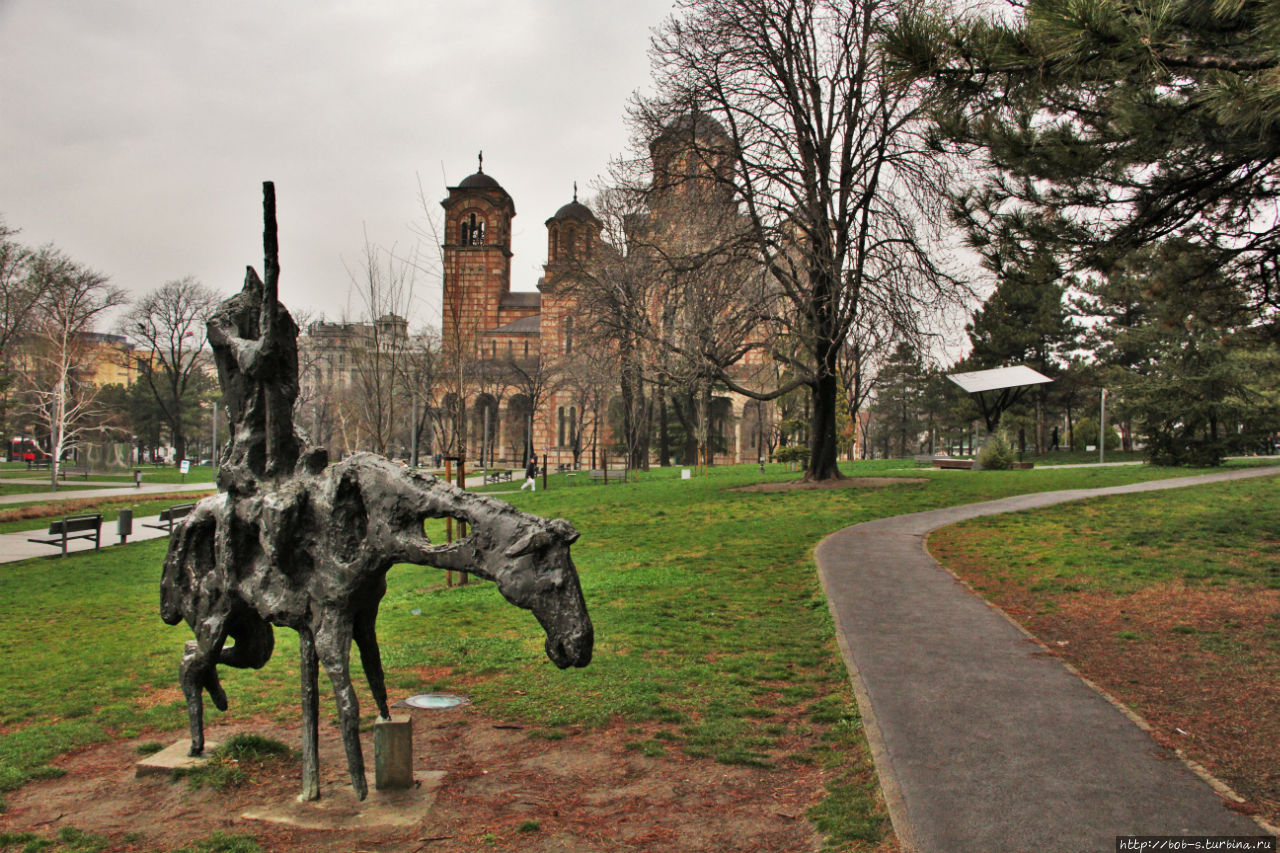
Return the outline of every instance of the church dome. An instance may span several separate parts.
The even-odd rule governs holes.
[[[709,114],[700,111],[682,114],[669,123],[655,139],[655,144],[665,140],[675,140],[678,144],[689,145],[696,140],[706,145],[729,142],[730,138],[722,124]]]
[[[464,179],[458,186],[460,189],[489,189],[491,188],[502,189],[501,185],[493,178],[482,171],[478,171]]]
[[[596,217],[590,209],[576,199],[564,205],[551,217],[551,221],[566,221],[597,222]]]

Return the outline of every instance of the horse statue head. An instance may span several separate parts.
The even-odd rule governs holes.
[[[585,667],[591,661],[594,635],[569,547],[581,535],[567,520],[553,519],[536,526],[502,552],[509,561],[493,575],[493,579],[502,595],[515,606],[531,610],[546,634],[545,651],[558,668]]]

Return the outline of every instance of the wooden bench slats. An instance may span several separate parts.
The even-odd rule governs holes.
[[[183,518],[191,512],[195,508],[195,503],[188,503],[186,504],[174,505],[162,511],[159,515],[159,523],[155,524],[144,523],[143,525],[155,529],[164,530],[171,534],[175,522]]]
[[[29,538],[28,541],[41,544],[60,545],[64,557],[67,553],[67,542],[72,539],[93,539],[96,549],[100,548],[100,538],[102,518],[101,514],[68,516],[50,523],[48,534],[49,538]]]

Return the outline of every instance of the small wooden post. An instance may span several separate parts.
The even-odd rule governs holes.
[[[457,484],[460,489],[466,490],[465,473],[465,455],[461,455],[458,461],[459,463]],[[459,518],[458,526],[460,538],[466,536],[468,532],[467,523]],[[469,578],[468,574],[464,572],[459,572],[461,585],[467,585]]]
[[[450,545],[453,541],[453,521],[451,517],[446,516],[446,543]],[[445,457],[445,483],[452,482],[452,462],[450,457]],[[453,570],[446,570],[446,584],[448,588],[453,586]]]
[[[603,473],[602,481],[603,485],[607,486],[608,480],[607,451],[602,451],[602,475]]]
[[[542,475],[544,492],[547,488],[547,470],[548,456],[544,452],[542,462]]]

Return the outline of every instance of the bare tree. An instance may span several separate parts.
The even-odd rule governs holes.
[[[121,322],[122,331],[147,353],[139,361],[141,378],[153,394],[171,434],[177,460],[187,459],[187,435],[188,423],[200,402],[198,398],[205,376],[206,321],[218,302],[220,296],[191,276],[167,283],[136,301]]]
[[[39,291],[33,286],[34,281],[28,274],[28,267],[33,255],[29,249],[12,239],[19,232],[8,227],[0,219],[0,368],[9,363],[11,347],[22,331],[26,320],[39,296]]]
[[[97,391],[92,379],[93,353],[86,336],[104,314],[127,301],[124,292],[110,285],[106,276],[79,265],[57,249],[49,246],[40,250],[31,260],[29,270],[30,284],[39,291],[39,299],[31,314],[29,345],[26,355],[25,392],[29,411],[48,431],[51,455],[51,484],[56,490],[61,458],[65,450],[90,423]]]
[[[439,380],[441,365],[439,334],[436,330],[429,328],[411,336],[401,366],[401,387],[403,396],[410,401],[409,438],[411,456],[410,464],[415,467],[419,465],[419,455],[424,439],[430,435],[432,422],[431,411]]]
[[[511,390],[525,398],[528,407],[527,416],[536,421],[540,410],[545,404],[560,388],[564,381],[562,364],[544,352],[540,358],[524,360],[512,357],[505,360],[502,370],[507,374]],[[529,454],[537,456],[536,448],[532,447],[532,435],[527,440]]]
[[[617,386],[617,375],[611,360],[598,341],[585,338],[573,358],[564,359],[561,373],[562,389],[567,391],[578,416],[569,423],[567,431],[575,468],[580,465],[581,455],[589,444],[594,467],[598,445],[599,429],[606,413],[610,394]]]
[[[33,285],[33,281],[27,274],[32,252],[12,238],[18,233],[0,221],[0,429],[6,428],[10,393],[15,376],[13,369],[14,345],[24,332],[27,319],[40,294]]]
[[[566,291],[574,299],[583,318],[581,338],[591,341],[595,352],[613,364],[622,405],[620,436],[627,450],[629,468],[648,468],[652,401],[646,386],[657,374],[661,320],[653,308],[660,303],[661,289],[651,252],[637,249],[636,231],[648,216],[644,193],[623,185],[604,190],[592,206],[602,226],[603,250],[581,265],[577,275],[566,285]]]
[[[749,397],[775,398],[802,384],[812,391],[810,453],[806,479],[837,478],[839,356],[863,303],[892,314],[898,327],[919,333],[924,312],[952,295],[956,283],[934,260],[946,174],[945,163],[928,147],[919,98],[911,87],[891,82],[878,50],[881,30],[896,17],[902,4],[874,0],[680,0],[681,12],[656,32],[651,48],[657,97],[639,100],[632,115],[650,140],[678,121],[713,122],[723,134],[699,152],[708,174],[731,190],[748,221],[751,236],[786,309],[775,312],[782,324],[776,337],[800,345],[797,355],[778,347],[771,354],[787,361],[797,377],[790,384],[763,394],[724,374],[719,378],[730,388]],[[712,132],[690,138],[716,139]]]
[[[399,427],[398,420],[404,413],[403,378],[409,348],[408,319],[412,303],[415,272],[413,263],[397,257],[394,250],[383,250],[369,242],[366,236],[363,264],[359,270],[348,270],[353,286],[363,303],[367,323],[360,324],[361,332],[352,343],[354,406],[352,413],[362,433],[375,452],[386,456]]]

